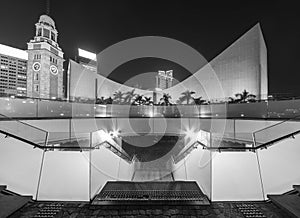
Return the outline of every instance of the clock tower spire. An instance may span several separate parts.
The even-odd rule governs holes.
[[[41,15],[39,19],[38,23],[35,24],[36,28],[36,32],[34,38],[28,43],[28,53],[27,88],[27,93],[28,97],[42,98],[51,99],[63,98],[63,64],[64,60],[63,55],[64,54],[62,50],[59,46],[57,40],[58,32],[55,26],[55,23],[52,18],[47,15]]]

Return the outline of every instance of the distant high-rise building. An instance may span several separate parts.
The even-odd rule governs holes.
[[[28,55],[26,51],[0,44],[0,96],[26,96],[27,92],[27,65]]]
[[[173,83],[173,70],[165,71],[160,71],[162,70],[158,71],[158,75],[156,77],[156,88],[161,89],[166,89],[172,87]]]
[[[63,90],[63,63],[64,61],[62,49],[59,46],[57,41],[58,31],[56,30],[55,23],[52,18],[47,15],[42,15],[39,19],[38,23],[35,24],[36,28],[36,33],[33,40],[28,43],[28,59],[27,82],[27,95],[30,97],[42,98],[51,99],[62,98],[64,97]]]

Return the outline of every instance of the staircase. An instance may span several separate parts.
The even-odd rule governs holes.
[[[172,174],[172,170],[173,162],[171,158],[167,156],[161,158],[154,161],[147,162],[135,161],[134,164],[134,173],[131,180],[134,181],[173,181],[174,179]]]
[[[134,173],[132,180],[133,181],[174,181],[174,179],[172,173],[173,172],[158,170],[136,170]]]
[[[0,218],[4,218],[7,217],[15,212],[26,204],[30,201],[32,200],[32,196],[22,196],[16,193],[9,191],[6,186],[2,185],[0,185]]]
[[[292,217],[300,217],[300,185],[294,185],[292,190],[288,192],[281,195],[268,195],[268,197],[273,203],[286,212]]]
[[[145,182],[117,181],[108,181],[100,192],[94,199],[92,205],[160,205],[199,205],[206,206],[210,205],[210,202],[205,194],[201,190],[197,183],[194,181],[149,181]]]

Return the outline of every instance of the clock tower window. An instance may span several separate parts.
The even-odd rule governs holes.
[[[43,36],[47,38],[50,38],[50,31],[48,29],[44,28],[43,31]]]
[[[39,92],[39,85],[37,84],[34,85],[34,90],[37,92]]]
[[[51,40],[56,41],[55,36],[55,35],[52,31],[51,33]]]
[[[39,79],[39,74],[37,73],[36,72],[34,78],[37,82]]]
[[[38,31],[37,36],[42,36],[42,28],[39,28]]]

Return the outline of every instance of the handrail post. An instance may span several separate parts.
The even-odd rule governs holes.
[[[252,135],[253,144],[252,147],[254,148],[253,151],[256,149],[256,143],[255,132],[253,132]]]
[[[47,130],[45,140],[44,147],[46,147],[48,143],[49,132]]]
[[[43,153],[42,157],[40,170],[38,180],[37,188],[36,193],[35,200],[38,200],[38,196],[40,185],[42,173],[44,161],[45,154],[47,150],[47,148],[45,147],[47,147],[49,132],[47,132],[46,135],[45,139],[45,143],[43,147]]]
[[[255,132],[252,133],[253,143],[253,150],[252,150],[255,154],[257,159],[258,169],[260,179],[261,187],[263,198],[264,201],[265,199],[265,195],[263,182],[261,168],[259,159],[258,154],[258,150],[256,148],[256,143]]]
[[[92,145],[93,141],[92,143],[92,136],[93,132],[90,132],[90,141],[89,145],[90,143],[89,156],[89,198],[90,202],[92,201],[91,196],[92,195],[91,192],[91,166],[92,168],[91,161],[92,155],[91,155],[93,143]]]
[[[259,159],[258,155],[258,151],[256,150],[255,149],[255,154],[257,159],[258,167],[259,174],[261,185],[262,192],[263,198],[264,201],[265,199],[265,194],[263,182],[261,168]]]
[[[41,163],[39,174],[38,180],[36,193],[35,200],[38,200],[38,196],[40,185],[41,180],[42,172],[44,162],[45,152],[46,154],[46,149],[43,150],[43,151]]]

